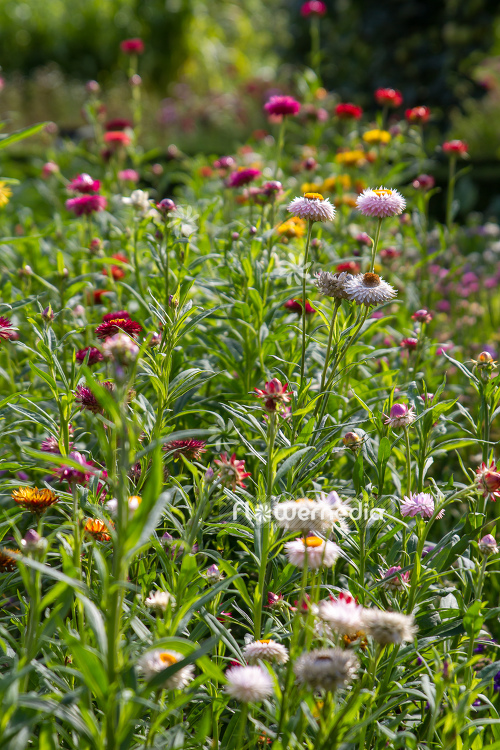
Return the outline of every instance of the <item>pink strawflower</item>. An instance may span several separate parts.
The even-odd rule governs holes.
[[[416,189],[426,191],[432,189],[435,185],[435,179],[431,175],[421,174],[413,181],[412,186]]]
[[[401,214],[406,206],[406,202],[402,195],[395,189],[380,188],[376,189],[366,189],[357,197],[356,205],[359,211],[366,216],[381,218],[389,217]]]
[[[418,345],[418,339],[413,337],[408,337],[403,339],[400,343],[400,347],[407,349],[408,351],[412,351],[416,349]]]
[[[90,215],[97,212],[103,211],[107,206],[107,199],[103,196],[99,194],[85,194],[74,198],[68,199],[65,204],[67,209],[79,217],[85,215]]]
[[[418,515],[424,518],[430,518],[433,516],[435,509],[435,502],[433,497],[429,493],[421,492],[422,493],[413,494],[409,497],[405,496],[400,508],[402,517],[414,517]],[[437,518],[442,518],[444,515],[444,509],[438,513]]]
[[[284,303],[284,307],[289,311],[298,314],[300,317],[302,314],[302,300],[291,299]],[[305,307],[305,311],[306,315],[310,315],[316,312],[315,308],[306,300]]]
[[[393,428],[407,427],[415,421],[415,414],[414,407],[408,407],[406,404],[394,403],[390,411],[390,416],[384,415],[386,424]]]
[[[189,460],[200,460],[202,453],[206,452],[206,441],[202,440],[188,439],[183,440],[176,440],[165,443],[162,449],[166,452],[172,453],[174,459],[179,459],[182,454]]]
[[[391,246],[392,247],[383,248],[379,254],[382,259],[392,260],[393,259],[401,256],[401,251],[396,248]]]
[[[419,322],[428,324],[432,321],[433,317],[432,313],[425,309],[421,309],[412,314],[412,319]]]
[[[261,175],[260,170],[253,168],[240,168],[240,169],[230,174],[227,181],[227,186],[231,188],[236,188],[247,184],[251,182]]]
[[[95,395],[89,387],[82,385],[78,385],[75,391],[75,401],[79,404],[82,411],[84,410],[89,411],[94,414],[103,414],[103,408]],[[100,383],[110,394],[115,388],[114,383],[108,381]]]
[[[335,108],[335,114],[341,119],[353,119],[357,120],[361,118],[363,113],[363,109],[359,106],[352,103],[339,103]]]
[[[264,109],[268,115],[280,116],[295,115],[299,113],[301,106],[299,102],[290,96],[272,96],[264,106]]]
[[[388,580],[383,582],[383,587],[397,590],[401,590],[404,585],[408,585],[410,581],[410,571],[397,575],[393,575],[402,570],[401,566],[393,566],[388,568],[385,572],[381,570],[380,572],[384,580],[385,579],[394,576]]]
[[[120,43],[120,47],[121,51],[128,55],[132,55],[143,54],[144,50],[144,41],[140,38],[132,38],[130,39],[124,40]]]
[[[81,466],[81,469],[79,470],[70,466],[61,466],[56,468],[56,473],[61,480],[65,480],[71,483],[76,482],[83,485],[88,483],[95,472],[94,465],[86,460],[84,456],[79,451],[71,451],[68,457]]]
[[[484,462],[476,469],[476,480],[478,487],[482,492],[483,496],[494,502],[500,498],[500,474],[493,459],[488,467]]]
[[[77,192],[82,194],[86,194],[98,192],[100,188],[100,180],[94,180],[88,173],[81,173],[71,180],[67,187],[68,191]]]
[[[50,161],[45,163],[42,169],[41,175],[43,179],[48,179],[52,175],[59,173],[60,170],[58,165],[54,162]]]
[[[129,129],[133,128],[133,124],[130,120],[123,118],[115,118],[106,122],[105,127],[106,131],[117,131]]]
[[[390,88],[380,88],[375,91],[375,98],[377,102],[380,106],[387,106],[391,107],[396,108],[402,104],[403,98],[400,91]]]
[[[245,472],[245,461],[237,459],[234,452],[229,460],[226,451],[220,455],[220,459],[213,461],[220,468],[217,477],[223,487],[230,487],[234,491],[238,487],[245,488],[246,486],[243,481],[246,477],[251,476],[251,472]]]
[[[112,147],[123,146],[128,146],[131,142],[131,138],[129,134],[123,131],[117,130],[119,131],[109,131],[104,134],[104,142]]]
[[[468,146],[466,142],[461,140],[451,140],[443,143],[442,149],[444,153],[448,154],[463,155],[467,154],[468,150]]]
[[[102,322],[108,322],[112,320],[121,319],[130,319],[130,314],[125,310],[119,310],[119,311],[107,313],[102,316]]]
[[[257,398],[264,398],[264,403],[263,408],[270,413],[281,412],[286,404],[290,402],[291,396],[288,390],[288,384],[283,384],[276,378],[274,378],[270,381],[265,383],[264,389],[259,389],[255,388],[255,391]]]
[[[499,550],[495,537],[490,534],[486,534],[478,543],[478,547],[481,554],[485,556],[497,554]]]
[[[418,106],[413,108],[405,110],[405,116],[407,121],[412,123],[425,124],[429,120],[430,116],[430,109],[425,106]]]
[[[325,3],[320,0],[307,0],[301,7],[300,13],[304,17],[317,16],[321,17],[327,14],[327,7]]]
[[[13,328],[11,321],[4,317],[0,317],[0,339],[9,340],[13,340],[17,337],[16,332]]]
[[[139,181],[140,177],[139,173],[136,170],[128,168],[130,169],[125,169],[118,172],[118,179],[125,182],[131,182],[136,183]]]
[[[335,214],[335,208],[330,202],[328,198],[324,199],[322,195],[318,193],[307,193],[302,197],[297,197],[288,205],[287,209],[293,216],[302,218],[307,220],[325,222],[334,220]]]
[[[94,347],[87,347],[77,351],[75,357],[78,362],[83,363],[88,353],[88,365],[91,366],[100,362],[104,359],[103,355],[100,350]]]

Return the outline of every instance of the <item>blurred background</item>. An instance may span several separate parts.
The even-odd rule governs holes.
[[[300,15],[301,0],[44,0],[0,0],[0,65],[4,82],[0,100],[7,131],[41,120],[56,121],[61,134],[76,138],[86,119],[81,115],[89,96],[85,85],[90,79],[100,83],[107,118],[130,118],[130,59],[120,51],[120,41],[133,37],[144,39],[145,51],[139,60],[143,109],[142,141],[145,147],[165,149],[172,143],[186,153],[226,153],[268,125],[262,111],[262,103],[275,91],[291,92],[312,104],[324,88],[328,93],[328,102],[353,101],[375,116],[374,89],[383,85],[399,89],[404,97],[404,106],[428,105],[433,115],[426,132],[430,147],[448,137],[467,140],[474,170],[461,181],[465,210],[484,210],[500,215],[500,198],[497,194],[500,165],[500,5],[494,0],[384,0],[383,4],[364,0],[326,0],[328,14],[320,20],[320,78],[310,69],[310,24]]]

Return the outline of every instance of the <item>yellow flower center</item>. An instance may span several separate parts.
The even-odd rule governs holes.
[[[309,500],[309,498],[303,497],[301,498],[297,498],[295,502],[299,503],[300,502],[308,502]]]
[[[271,641],[271,639],[259,639],[258,642],[264,644],[269,644]]]
[[[312,537],[308,537],[304,540],[305,542],[305,546],[315,548],[319,547],[323,544],[323,540],[321,538],[314,536],[310,536]]]
[[[309,200],[318,200],[323,201],[324,197],[319,193],[312,192],[308,192],[306,193],[305,193],[304,197]]]
[[[139,505],[142,501],[142,500],[141,496],[130,496],[129,499],[129,504],[136,503]]]
[[[392,190],[388,189],[377,189],[373,191],[377,196],[387,195],[391,195],[392,194]]]
[[[160,661],[168,666],[172,666],[173,664],[177,663],[178,659],[168,652],[162,652],[159,656]]]

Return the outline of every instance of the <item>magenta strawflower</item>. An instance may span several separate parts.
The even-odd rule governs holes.
[[[466,142],[459,140],[453,140],[444,142],[442,148],[444,153],[448,155],[459,155],[464,156],[468,151],[468,146]]]
[[[12,326],[11,321],[4,317],[0,317],[0,339],[9,340],[15,338],[16,332]]]
[[[251,476],[251,472],[245,472],[245,461],[237,459],[234,452],[229,460],[226,452],[220,454],[220,459],[213,461],[219,467],[219,471],[217,477],[223,487],[229,487],[234,491],[238,487],[245,488],[246,486],[243,481],[246,477]]]
[[[482,492],[483,496],[494,502],[500,498],[500,472],[497,471],[497,467],[494,461],[492,460],[489,466],[483,462],[476,470],[476,480],[478,487]]]
[[[118,179],[125,182],[131,182],[135,183],[139,181],[140,177],[139,173],[136,170],[128,168],[130,169],[125,169],[118,172]]]
[[[183,440],[178,440],[170,441],[164,444],[163,449],[166,452],[172,453],[174,459],[179,459],[182,454],[189,460],[200,460],[202,453],[206,452],[206,441],[202,440],[188,439]]]
[[[359,106],[352,103],[339,103],[335,108],[335,114],[341,119],[354,119],[356,120],[361,118],[363,113],[363,109]]]
[[[284,307],[289,311],[298,314],[300,317],[302,314],[302,300],[291,299],[284,303]],[[305,311],[306,315],[310,315],[316,312],[315,308],[306,300],[305,307]]]
[[[304,17],[317,16],[321,17],[327,14],[327,7],[325,3],[320,0],[307,0],[301,7],[300,13]]]
[[[81,173],[71,180],[67,187],[68,191],[77,192],[83,194],[96,193],[100,188],[100,180],[94,180],[88,173]]]
[[[423,124],[427,123],[430,117],[430,109],[425,106],[418,106],[413,108],[405,110],[405,117],[407,121],[412,123]]]
[[[418,310],[411,315],[412,319],[418,322],[425,323],[429,323],[432,321],[433,317],[432,313],[427,310],[428,309],[423,308]]]
[[[70,466],[60,466],[56,468],[56,473],[61,480],[66,480],[70,484],[74,482],[81,484],[87,484],[94,473],[94,466],[92,462],[87,461],[83,455],[77,451],[71,451],[68,457],[81,466],[81,469],[79,470]]]
[[[291,396],[288,390],[288,384],[283,384],[276,378],[274,378],[270,381],[265,383],[264,389],[259,389],[255,388],[256,397],[264,399],[263,408],[270,413],[280,412],[286,404],[290,402]]]
[[[119,310],[119,311],[107,313],[102,316],[102,322],[108,322],[112,320],[123,319],[130,319],[130,314],[125,310]]]
[[[403,339],[400,343],[401,347],[410,351],[416,350],[418,346],[418,339],[414,337],[408,337]]]
[[[405,496],[400,508],[402,517],[414,517],[418,515],[423,518],[430,518],[433,516],[435,509],[435,502],[433,497],[428,493],[422,492],[415,494],[411,494],[410,497]],[[441,519],[444,515],[444,510],[441,510],[436,517]]]
[[[130,336],[137,336],[143,330],[140,324],[127,318],[113,318],[102,323],[96,328],[95,333],[98,338],[102,340],[108,339],[116,334],[121,330]]]
[[[407,427],[415,421],[415,414],[414,407],[408,407],[406,404],[396,403],[391,408],[389,417],[386,415],[382,415],[386,418],[384,423],[393,428]]]
[[[270,115],[279,116],[295,115],[300,112],[301,106],[299,102],[290,96],[272,96],[264,106],[264,110]]]
[[[389,217],[401,214],[406,206],[406,202],[402,195],[396,190],[381,187],[377,189],[365,189],[362,194],[358,196],[356,203],[357,208],[363,215],[372,217],[383,218]]]
[[[78,362],[83,363],[88,353],[88,360],[87,364],[91,366],[100,362],[104,359],[103,355],[100,350],[94,347],[87,347],[77,351],[75,357]]]
[[[82,385],[78,385],[75,391],[75,401],[80,405],[80,409],[89,411],[95,414],[103,414],[104,410],[97,398],[89,387]],[[99,384],[102,386],[110,393],[115,389],[115,385],[111,381],[107,381]]]
[[[120,48],[123,53],[130,55],[134,55],[143,54],[145,48],[143,40],[140,38],[130,38],[132,39],[123,40],[120,44]]]
[[[78,217],[85,215],[90,215],[97,212],[103,211],[107,206],[107,199],[103,196],[99,194],[84,194],[74,198],[68,199],[65,204],[67,209],[72,212]]]
[[[424,174],[420,174],[412,183],[412,185],[415,189],[425,191],[432,189],[435,185],[435,179],[430,175]]]
[[[240,169],[230,174],[227,181],[227,186],[231,188],[235,188],[240,187],[247,184],[251,182],[261,175],[260,170],[253,168],[240,168]]]
[[[383,580],[382,587],[397,590],[401,590],[405,584],[407,586],[410,582],[410,571],[396,575],[400,571],[402,570],[401,566],[392,566],[385,571],[381,570],[380,572]]]
[[[490,534],[486,534],[478,543],[479,552],[484,556],[492,555],[493,554],[497,554],[499,550],[495,537]]]

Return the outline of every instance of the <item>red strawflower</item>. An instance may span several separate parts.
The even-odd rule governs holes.
[[[468,150],[468,146],[466,142],[461,140],[453,140],[443,143],[442,149],[444,153],[449,154],[457,154],[462,155],[467,154]]]
[[[77,351],[75,357],[78,362],[83,363],[88,353],[88,360],[87,364],[90,366],[96,364],[104,359],[103,355],[100,350],[94,347],[87,347]]]
[[[125,269],[121,266],[115,265],[111,265],[109,269],[104,269],[102,273],[106,276],[110,274],[116,280],[123,279],[126,273]],[[128,258],[124,255],[120,253],[115,253],[111,257],[124,263],[128,263]]]
[[[187,439],[185,440],[176,440],[165,443],[162,449],[167,452],[173,452],[173,458],[178,460],[182,454],[189,460],[200,460],[202,453],[206,452],[205,446],[207,442],[202,440]]]
[[[479,487],[482,491],[483,497],[487,497],[494,502],[500,497],[500,474],[497,470],[497,466],[492,459],[489,468],[484,462],[476,469],[476,481]]]
[[[123,331],[129,335],[135,337],[142,331],[142,326],[135,321],[123,318],[118,318],[101,323],[96,329],[95,333],[99,339],[104,340],[113,336],[120,331]]]
[[[387,106],[391,107],[396,108],[402,104],[403,100],[402,93],[398,90],[390,88],[380,88],[375,91],[375,98],[378,104],[382,106]]]
[[[114,146],[128,146],[131,142],[131,138],[128,134],[123,131],[117,130],[119,131],[109,131],[104,134],[104,142],[109,145]]]
[[[264,106],[264,109],[268,115],[280,116],[295,115],[300,112],[301,106],[299,102],[290,96],[272,96]]]
[[[131,55],[143,54],[145,48],[143,40],[140,38],[130,38],[132,39],[123,40],[120,44],[120,48],[122,52],[126,54]]]
[[[100,180],[94,180],[89,174],[81,173],[71,180],[67,187],[68,190],[83,194],[94,193],[100,189]]]
[[[335,114],[341,119],[360,119],[363,113],[363,109],[359,106],[352,103],[341,103],[336,106],[335,110]]]
[[[400,347],[407,349],[408,351],[412,351],[416,349],[418,345],[418,339],[413,337],[408,337],[403,339],[400,343]]]
[[[302,300],[291,299],[284,303],[284,307],[291,312],[297,313],[300,317],[302,314]],[[316,311],[306,299],[305,308],[305,312],[307,316],[316,312]]]
[[[283,384],[276,378],[274,378],[270,381],[265,383],[265,386],[263,390],[255,388],[256,398],[264,398],[264,403],[263,408],[270,413],[281,412],[287,403],[289,403],[291,399],[291,395],[287,392],[288,388],[288,384]]]
[[[219,468],[218,478],[222,486],[229,487],[234,491],[238,487],[245,488],[246,486],[242,480],[251,475],[250,472],[245,472],[245,460],[238,460],[234,452],[229,460],[225,452],[220,455],[220,459],[213,461]]]
[[[261,174],[260,170],[252,168],[242,168],[230,174],[227,181],[227,186],[231,188],[239,187],[247,184],[253,181],[257,177]]]
[[[0,339],[9,340],[14,340],[16,337],[16,331],[12,327],[11,321],[3,317],[0,317]]]
[[[102,318],[102,322],[106,322],[120,318],[121,319],[130,319],[130,314],[125,310],[119,310],[121,311],[106,313]]]
[[[408,122],[414,123],[425,124],[429,120],[430,116],[430,109],[425,106],[418,106],[416,107],[407,109],[405,112],[405,117]]]
[[[301,7],[301,14],[303,17],[316,16],[322,16],[326,15],[327,11],[327,7],[325,3],[320,0],[307,0]]]
[[[92,299],[94,304],[103,304],[103,300],[102,298],[107,295],[112,293],[111,290],[101,289],[97,289],[99,290],[94,290],[92,294]]]
[[[66,200],[66,208],[77,216],[90,215],[97,212],[103,211],[107,206],[107,199],[103,196],[99,194],[83,194],[77,197]]]
[[[338,264],[336,268],[337,273],[346,272],[350,273],[355,275],[360,273],[360,267],[357,263],[353,261],[348,261],[350,262],[346,262]]]
[[[133,126],[132,122],[126,119],[122,118],[116,118],[106,122],[105,127],[106,131],[120,131],[124,130],[128,128],[132,128]]]

